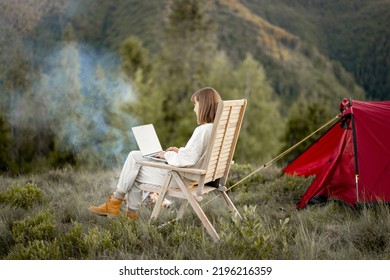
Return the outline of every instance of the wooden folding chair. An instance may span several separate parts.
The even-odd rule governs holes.
[[[146,184],[142,184],[140,188],[146,191],[160,193],[156,202],[151,215],[151,220],[157,218],[161,210],[163,201],[165,196],[169,196],[184,199],[178,212],[177,219],[181,219],[188,204],[190,204],[210,235],[215,241],[219,240],[219,236],[202,209],[199,203],[203,198],[204,195],[213,191],[218,191],[221,195],[229,208],[233,211],[234,215],[241,217],[238,211],[226,193],[226,181],[230,168],[241,126],[247,102],[248,101],[244,100],[237,100],[221,101],[218,106],[214,122],[210,144],[207,151],[206,158],[203,168],[199,169],[176,167],[162,163],[149,161],[144,161],[140,162],[141,165],[165,169],[169,170],[166,176],[165,181],[162,187],[158,187]],[[198,176],[197,184],[186,185],[185,180],[183,180],[183,173],[190,173]],[[220,179],[220,188],[207,186],[207,183],[217,180]],[[170,188],[172,180],[175,180],[179,188]]]

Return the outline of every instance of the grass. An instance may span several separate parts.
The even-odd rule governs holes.
[[[355,209],[335,201],[298,210],[294,206],[310,184],[310,179],[282,175],[279,169],[274,168],[261,171],[228,192],[241,213],[243,220],[234,220],[218,198],[205,206],[206,213],[222,237],[219,242],[213,242],[194,213],[189,207],[182,221],[172,223],[160,228],[157,222],[147,223],[152,209],[145,206],[141,208],[139,221],[132,221],[122,216],[112,219],[97,216],[86,210],[90,205],[101,203],[115,190],[118,170],[83,172],[70,169],[50,171],[46,173],[13,177],[0,176],[0,259],[143,259],[147,260],[162,259],[194,260],[201,259],[301,259],[305,260],[382,259],[390,259],[390,209],[385,205],[367,206]],[[249,165],[234,164],[227,185],[232,185],[256,168]],[[160,223],[174,219],[177,205],[175,200],[172,208],[163,210]]]

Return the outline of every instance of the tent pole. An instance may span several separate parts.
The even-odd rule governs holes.
[[[359,202],[359,188],[358,183],[359,179],[359,175],[358,156],[357,141],[355,125],[354,116],[353,112],[352,99],[350,98],[351,113],[352,127],[353,138],[354,150],[355,171],[355,175],[356,193],[356,201]]]

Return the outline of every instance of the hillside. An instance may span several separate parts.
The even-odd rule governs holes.
[[[297,36],[307,43],[316,47],[324,54],[332,59],[340,62],[346,70],[353,74],[356,80],[365,90],[369,99],[384,100],[389,100],[390,84],[389,77],[390,56],[389,49],[390,3],[384,0],[332,1],[326,1],[316,0],[312,1],[304,0],[291,1],[287,0],[263,0],[255,1],[241,0],[240,2],[251,11],[269,22],[278,26]]]
[[[265,20],[254,13],[240,2],[235,0],[221,1],[216,2],[217,20],[220,26],[219,33],[222,48],[233,58],[239,60],[248,52],[253,54],[264,66],[274,89],[282,99],[284,104],[290,103],[300,97],[319,100],[332,110],[337,102],[344,96],[349,96],[359,99],[364,98],[364,93],[355,83],[353,77],[349,74],[336,62],[330,60],[314,46],[309,44],[299,37]],[[240,49],[230,48],[231,45],[239,45]]]
[[[343,90],[338,89],[337,99],[346,95],[359,98],[363,95],[350,86],[356,82],[365,89],[368,99],[389,99],[389,92],[388,70],[390,62],[389,51],[389,35],[390,15],[389,2],[382,0],[369,1],[365,0],[353,1],[313,1],[301,0],[295,1],[279,0],[275,1],[265,0],[256,1],[238,0],[213,0],[211,7],[211,14],[218,27],[218,40],[220,48],[225,50],[231,59],[236,62],[242,60],[249,51],[267,68],[269,78],[273,81],[274,89],[282,96],[295,98],[302,90],[299,86],[293,83],[280,84],[280,78],[289,75],[295,76],[295,69],[289,70],[285,62],[291,62],[300,67],[304,64],[309,64],[323,72],[323,64],[337,68],[330,71],[330,76],[335,76],[342,81],[325,81],[329,88],[338,87],[340,83]],[[139,37],[147,48],[153,53],[159,52],[164,25],[166,1],[129,1],[119,0],[114,3],[100,0],[88,0],[82,1],[68,0],[62,2],[66,3],[66,9],[48,15],[36,26],[31,38],[34,52],[42,54],[35,57],[39,61],[47,55],[47,50],[55,48],[67,24],[72,25],[79,40],[94,47],[98,51],[103,52],[107,49],[116,53],[125,39],[132,35]],[[351,74],[346,74],[341,68],[345,69]],[[335,96],[334,92],[325,97]]]
[[[329,101],[328,108],[335,108],[338,102],[342,97],[349,96],[360,99],[364,97],[364,93],[355,83],[353,77],[349,74],[337,63],[331,61],[319,51],[317,46],[312,44],[299,34],[293,35],[285,27],[281,28],[276,23],[272,23],[256,13],[259,6],[248,5],[244,1],[231,0],[227,1],[213,1],[210,10],[213,19],[217,25],[218,44],[234,62],[239,62],[245,57],[246,53],[250,53],[263,64],[274,89],[282,99],[284,103],[290,103],[300,96]],[[153,54],[159,51],[164,21],[164,1],[124,1],[120,0],[115,5],[102,1],[97,1],[102,4],[92,5],[89,0],[77,4],[77,8],[68,13],[69,20],[73,25],[79,39],[100,49],[108,48],[116,53],[124,39],[132,35],[138,36]]]

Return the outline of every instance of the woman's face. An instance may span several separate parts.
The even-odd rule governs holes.
[[[194,111],[198,119],[199,107],[199,103],[196,99],[195,101],[194,107]]]

